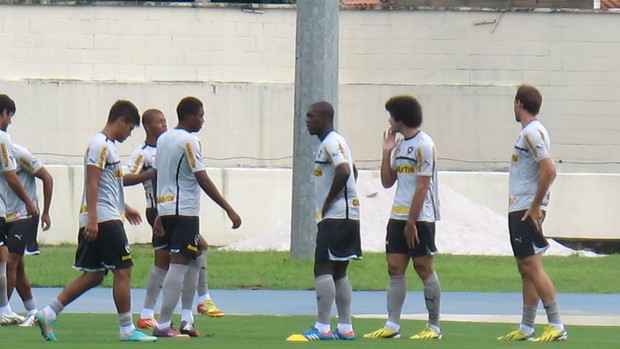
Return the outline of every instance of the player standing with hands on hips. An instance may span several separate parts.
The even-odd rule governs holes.
[[[514,100],[514,110],[515,120],[521,124],[522,128],[513,150],[510,169],[509,186],[509,225],[510,239],[517,266],[522,279],[523,306],[522,321],[519,328],[497,339],[505,341],[534,341],[539,342],[567,340],[568,334],[561,321],[554,285],[543,268],[542,254],[550,247],[542,231],[542,227],[549,198],[550,187],[556,175],[555,166],[550,154],[550,138],[546,129],[537,117],[542,103],[542,95],[534,86],[520,85]],[[541,336],[535,338],[534,325],[538,304],[542,300],[549,323]]]

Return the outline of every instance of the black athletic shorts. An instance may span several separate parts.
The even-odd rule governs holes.
[[[164,229],[166,233],[167,241],[171,253],[180,253],[188,258],[193,260],[200,254],[199,241],[199,217],[195,216],[187,216],[173,215],[171,216],[164,216],[160,217]]]
[[[39,216],[35,215],[27,218],[15,220],[7,223],[5,223],[7,235],[7,244],[9,252],[17,254],[21,256],[25,254],[31,255],[40,253],[38,246],[37,239]]]
[[[318,231],[316,241],[315,258],[315,262],[340,261],[345,261],[362,258],[360,231],[360,224],[358,220],[344,219],[325,219],[318,223]]]
[[[420,243],[415,245],[413,249],[410,249],[405,238],[404,229],[407,221],[401,220],[390,219],[387,226],[386,243],[386,253],[406,254],[413,258],[437,254],[437,249],[435,243],[435,222],[416,222],[417,231]]]
[[[86,241],[84,238],[84,228],[79,228],[78,245],[75,258],[74,269],[90,272],[107,270],[112,269],[122,269],[131,268],[133,265],[131,253],[126,234],[121,220],[113,220],[98,223],[98,235],[96,241]]]
[[[152,247],[157,250],[160,249],[167,249],[169,246],[169,240],[166,235],[162,236],[156,236],[152,233]],[[158,214],[157,208],[147,208],[145,214],[148,222],[153,229],[154,223],[156,218]]]
[[[520,211],[510,212],[508,218],[509,224],[510,240],[514,256],[521,259],[537,254],[542,254],[549,248],[549,244],[547,240],[541,232],[537,231],[531,220],[521,221],[521,220],[527,210],[522,210]],[[543,216],[545,213],[543,210]]]

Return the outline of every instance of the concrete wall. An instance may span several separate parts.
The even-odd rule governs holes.
[[[211,166],[291,166],[292,140],[295,10],[285,6],[265,7],[255,12],[212,5],[173,4],[166,6],[100,5],[0,5],[0,90],[16,98],[19,110],[11,131],[15,140],[29,146],[48,163],[78,164],[81,147],[102,124],[110,104],[117,98],[129,98],[141,108],[159,107],[173,120],[176,103],[184,95],[196,95],[207,102],[207,122],[201,135]],[[555,12],[430,11],[348,11],[340,11],[340,129],[348,137],[361,167],[378,168],[380,135],[387,125],[384,101],[398,92],[418,95],[425,108],[425,129],[434,136],[439,148],[442,169],[492,170],[505,169],[518,126],[512,119],[512,101],[516,85],[527,82],[539,85],[545,97],[541,117],[549,127],[554,144],[553,153],[565,172],[619,172],[620,155],[617,139],[620,134],[618,88],[620,84],[620,43],[618,14],[591,11]],[[143,137],[134,135],[120,150],[126,155]]]
[[[205,127],[200,133],[212,177],[246,220],[243,229],[231,232],[222,211],[205,201],[202,229],[212,243],[219,245],[267,232],[290,218],[290,170],[276,168],[291,166],[292,141],[295,17],[294,7],[270,6],[251,12],[211,4],[125,5],[86,4],[0,5],[0,90],[16,99],[18,110],[10,130],[14,141],[28,147],[52,168],[56,181],[52,232],[41,234],[44,242],[73,241],[77,227],[77,203],[81,195],[81,158],[89,138],[103,127],[109,106],[118,98],[132,99],[141,110],[154,107],[164,110],[173,126],[175,105],[182,96],[193,95],[205,100],[207,112]],[[607,173],[620,172],[620,100],[617,92],[620,86],[620,22],[618,14],[593,11],[568,11],[500,12],[471,10],[449,11],[417,10],[412,11],[346,10],[340,13],[340,75],[339,130],[348,138],[360,168],[378,169],[382,132],[388,126],[383,104],[392,95],[404,93],[417,95],[425,107],[425,128],[438,144],[441,170],[505,170],[519,126],[513,121],[512,102],[517,85],[526,82],[538,85],[545,96],[541,117],[550,131],[560,176],[554,188],[547,231],[568,236],[616,237],[618,177]],[[505,173],[446,173],[444,183],[503,214],[505,206]],[[118,148],[125,157],[144,139],[141,129]],[[149,231],[146,226],[128,229],[134,241],[148,241]],[[128,201],[138,207],[143,203],[141,188],[130,188]]]

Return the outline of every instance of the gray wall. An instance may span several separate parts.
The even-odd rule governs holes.
[[[244,218],[244,228],[232,232],[223,212],[203,198],[203,230],[212,244],[220,245],[269,232],[290,220],[290,171],[273,168],[291,166],[293,100],[295,12],[293,7],[265,7],[254,13],[212,5],[133,6],[135,5],[0,5],[0,91],[12,95],[19,107],[10,130],[14,141],[28,147],[53,168],[57,190],[52,212],[54,226],[40,237],[45,242],[75,241],[82,174],[81,157],[91,136],[102,128],[110,105],[118,98],[132,99],[142,110],[154,107],[163,109],[173,127],[175,105],[183,96],[194,95],[205,101],[207,113],[205,127],[200,133],[212,178]],[[519,126],[514,120],[512,104],[517,85],[527,81],[540,87],[545,97],[541,117],[549,128],[553,143],[552,152],[560,171],[546,229],[554,235],[605,237],[617,236],[618,177],[619,167],[620,99],[620,18],[616,13],[579,12],[407,11],[367,11],[343,10],[340,15],[340,84],[339,123],[361,168],[378,169],[382,134],[388,125],[383,103],[393,94],[416,94],[424,105],[425,127],[438,144],[441,170],[505,170]],[[505,174],[445,172],[445,184],[498,212],[504,212],[506,192]],[[144,139],[140,128],[118,149],[126,156]],[[143,226],[129,229],[131,241],[147,242],[151,233]],[[128,202],[142,209],[142,190],[138,187],[128,189]],[[265,167],[269,169],[233,169],[229,167]],[[599,171],[600,175],[572,174]]]
[[[201,136],[212,166],[291,166],[295,12],[293,7],[265,7],[258,14],[214,5],[138,6],[0,5],[0,90],[14,96],[19,108],[11,130],[15,140],[29,146],[47,162],[76,164],[90,135],[101,128],[111,102],[121,97],[135,101],[141,110],[152,107],[162,108],[174,125],[176,102],[185,95],[196,95],[207,102],[207,122]],[[504,169],[519,125],[513,122],[512,101],[517,84],[528,82],[540,87],[545,97],[541,117],[551,131],[554,158],[562,161],[562,172],[618,172],[620,157],[617,139],[620,130],[618,89],[620,82],[620,22],[618,14],[595,12],[566,12],[418,11],[365,11],[343,10],[340,21],[340,129],[350,138],[351,146],[362,167],[378,167],[380,137],[388,122],[382,103],[396,93],[416,94],[424,104],[425,128],[437,141],[442,170],[460,169],[489,170]],[[125,155],[142,139],[139,131],[120,148]]]

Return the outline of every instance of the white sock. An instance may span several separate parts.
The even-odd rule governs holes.
[[[331,331],[330,324],[325,324],[320,322],[316,322],[315,324],[315,328],[316,328],[321,332],[323,333]]]
[[[385,327],[392,331],[397,332],[400,330],[400,325],[398,324],[388,320],[389,321],[386,321]]]

